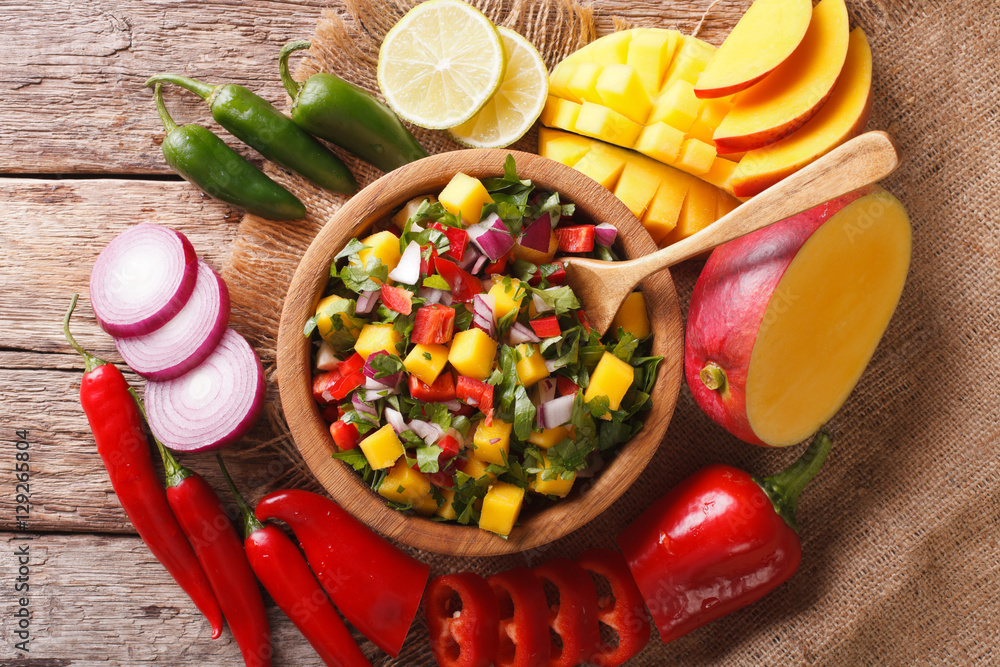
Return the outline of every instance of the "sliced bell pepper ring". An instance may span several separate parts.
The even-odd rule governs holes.
[[[337,447],[342,451],[353,449],[358,444],[360,437],[359,431],[355,425],[338,420],[333,422],[330,426],[330,432]]]
[[[449,241],[449,249],[446,254],[451,257],[460,262],[464,259],[469,240],[468,234],[465,230],[454,227],[447,227],[440,223],[430,223],[429,227],[438,230],[445,234]]]
[[[493,575],[487,579],[498,600],[500,617],[498,650],[494,661],[495,667],[544,667],[550,658],[551,644],[548,628],[549,624],[547,603],[541,581],[530,569],[520,567]]]
[[[557,316],[553,315],[539,318],[534,320],[530,320],[529,323],[535,334],[541,338],[547,338],[559,336],[561,331],[558,321]]]
[[[469,303],[476,294],[483,293],[482,283],[479,279],[458,267],[454,262],[438,257],[434,261],[435,268],[448,284],[454,301],[460,303]]]
[[[553,641],[547,667],[572,667],[588,659],[593,653],[600,641],[598,614],[599,608],[596,587],[593,580],[581,566],[568,559],[557,558],[547,561],[533,570],[536,576],[555,585],[559,594],[559,604],[550,611],[549,620],[550,629],[561,639],[561,647]]]
[[[632,575],[627,562],[622,554],[612,550],[595,548],[585,552],[576,559],[577,564],[587,571],[607,579],[611,589],[611,598],[599,598],[598,621],[613,629],[619,638],[616,646],[600,642],[589,661],[598,667],[617,667],[639,653],[650,640],[651,628],[643,597]]]
[[[409,315],[412,311],[412,294],[407,290],[397,287],[384,284],[380,288],[382,303],[389,309],[400,313],[404,315]]]
[[[556,375],[556,385],[557,391],[561,396],[568,395],[573,395],[580,390],[579,386],[569,378],[561,375]]]
[[[421,307],[417,310],[411,335],[411,341],[415,344],[445,344],[451,341],[454,332],[455,310],[450,307],[439,304],[433,304]]]
[[[439,576],[428,585],[425,610],[430,636],[432,653],[440,667],[488,667],[493,663],[497,650],[498,641],[499,611],[497,600],[490,585],[480,575],[470,572]],[[460,608],[454,605],[455,594],[460,600]]]
[[[594,249],[595,239],[595,229],[593,225],[579,225],[577,226],[568,226],[557,228],[555,231],[558,241],[558,247],[560,251],[578,253],[589,252]]]
[[[456,399],[456,391],[454,379],[450,372],[443,372],[437,378],[433,384],[427,385],[414,375],[409,375],[409,389],[411,397],[419,401],[432,402],[446,402]]]

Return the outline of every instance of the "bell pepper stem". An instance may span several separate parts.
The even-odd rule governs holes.
[[[163,101],[162,94],[162,83],[156,83],[154,89],[154,97],[158,113],[162,123],[167,133],[177,129],[177,125],[170,116]]]
[[[298,95],[301,85],[293,79],[290,73],[288,62],[290,54],[296,51],[311,48],[311,42],[303,40],[289,42],[280,51],[278,60],[279,74],[285,88],[293,102]]]
[[[69,328],[69,323],[78,301],[79,294],[73,294],[70,306],[64,318],[63,325],[63,329],[64,335],[68,343],[82,356],[85,361],[85,372],[89,372],[100,366],[109,363],[92,355],[82,348],[72,335]]]
[[[150,77],[144,84],[150,88],[156,84],[165,82],[172,83],[193,92],[204,100],[208,99],[218,86],[208,84],[189,77],[167,73],[162,73]]]
[[[178,485],[185,479],[192,476],[193,472],[179,464],[179,463],[157,437],[150,427],[150,432],[157,447],[164,465],[166,484],[168,488],[174,487]],[[132,396],[144,420],[150,426],[143,402],[137,392],[133,387],[129,387],[129,392]]]
[[[257,519],[250,507],[238,490],[230,475],[222,457],[221,453],[217,453],[216,458],[226,482],[242,514],[244,527],[244,537],[247,538],[255,532],[264,528],[264,524]]]
[[[799,497],[802,491],[820,470],[830,451],[832,444],[832,437],[824,426],[816,435],[801,457],[785,470],[762,480],[755,480],[769,497],[776,511],[792,529],[798,532],[798,527],[795,518]]]

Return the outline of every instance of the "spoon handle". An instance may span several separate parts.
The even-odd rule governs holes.
[[[873,131],[861,135],[849,141],[746,202],[702,231],[649,255],[627,262],[636,282],[655,272],[694,257],[725,243],[797,214],[857,189],[876,182],[889,175],[900,164],[897,148],[891,136],[882,131]]]

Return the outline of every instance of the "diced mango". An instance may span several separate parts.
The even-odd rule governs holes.
[[[596,138],[618,146],[630,147],[634,144],[642,129],[642,125],[635,122],[618,112],[600,105],[584,102],[581,107],[574,129],[578,133]]]
[[[621,402],[634,380],[634,370],[631,365],[606,350],[590,377],[590,382],[584,394],[584,400],[588,402],[599,396],[607,396],[610,410],[616,410],[620,407]],[[606,413],[605,418],[610,418]]]
[[[380,470],[392,466],[404,453],[404,449],[392,426],[387,424],[362,440],[359,445],[369,464],[373,470]]]
[[[584,155],[591,150],[591,141],[578,135],[556,132],[547,128],[539,128],[539,154],[571,167],[575,165]]]
[[[678,156],[685,137],[685,132],[665,122],[660,121],[647,126],[642,131],[635,145],[635,150],[654,159],[670,165]]]
[[[729,98],[704,100],[698,119],[714,129],[719,125],[732,106],[728,101]]]
[[[579,103],[570,100],[558,98],[550,95],[547,99],[547,101],[540,118],[542,124],[550,127],[554,127],[570,131],[574,130],[581,107]]]
[[[367,324],[363,326],[355,344],[355,351],[366,360],[373,352],[382,351],[392,354],[398,354],[397,346],[403,339],[390,322],[383,324]]]
[[[622,64],[626,63],[631,40],[637,31],[633,30],[626,30],[613,33],[595,41],[586,47],[586,55],[588,60],[606,65],[617,63]]]
[[[651,108],[651,99],[634,69],[628,65],[616,65],[605,66],[596,82],[595,89],[601,103],[637,123],[644,124]]]
[[[447,359],[461,375],[465,375],[478,380],[486,380],[492,372],[497,346],[497,342],[492,339],[483,331],[477,328],[473,328],[468,330],[455,333],[453,339],[451,348]]]
[[[431,485],[428,476],[408,465],[404,456],[398,460],[389,471],[379,486],[378,493],[388,500],[403,504],[416,504],[428,496],[431,490]]]
[[[404,360],[403,364],[408,373],[415,376],[424,383],[430,385],[436,380],[448,361],[449,355],[449,350],[446,346],[438,344],[416,344]]]
[[[479,422],[474,435],[473,444],[475,448],[473,458],[478,461],[500,465],[506,465],[510,442],[510,437],[513,425],[495,417],[490,425],[486,425],[485,420]]]
[[[647,122],[651,125],[658,122],[665,122],[683,132],[687,132],[699,115],[703,102],[695,96],[693,86],[690,82],[681,80],[675,82],[662,92],[653,106]]]
[[[489,291],[488,294],[494,297],[494,308],[497,321],[513,310],[519,310],[526,293],[526,290],[519,290],[520,282],[517,278],[511,278],[509,286],[505,286],[503,281],[499,281],[494,284]]]
[[[522,488],[503,482],[497,481],[491,485],[484,499],[479,524],[481,529],[503,535],[509,535],[518,517],[523,501],[525,492]]]
[[[573,168],[596,181],[604,187],[610,190],[614,189],[625,165],[625,159],[623,155],[612,151],[605,146],[597,145],[578,162]]]
[[[405,204],[392,218],[394,225],[401,230],[405,227],[406,222],[416,213],[419,208],[425,201],[436,202],[436,197],[428,195],[424,195],[412,199]]]
[[[714,146],[693,138],[687,138],[682,146],[676,163],[677,167],[695,175],[705,174],[711,167],[717,155]]]
[[[733,186],[733,178],[739,164],[723,157],[717,157],[708,171],[699,177],[719,188],[728,192],[732,192]]]
[[[496,479],[497,474],[487,470],[490,462],[482,460],[475,456],[474,453],[459,467],[461,471],[473,479],[478,480],[486,476],[491,482]]]
[[[339,317],[344,326],[337,329],[342,330],[346,327],[353,337],[356,339],[360,331],[345,312],[339,311],[331,315],[328,311],[330,310],[340,302],[347,302],[347,299],[336,295],[331,295],[322,299],[317,306],[315,313],[317,317],[316,324],[319,335],[326,340],[334,331],[334,317]]]
[[[458,516],[454,507],[454,502],[455,492],[453,489],[439,488],[439,493],[444,497],[445,501],[440,507],[437,507],[434,513],[446,520],[452,520],[457,519]]]
[[[714,129],[702,120],[696,119],[687,133],[687,136],[712,145],[714,151],[714,138],[713,140]]]
[[[711,45],[698,39],[685,36],[683,45],[677,53],[666,76],[664,86],[668,86],[679,80],[685,81],[694,85],[707,64],[714,54],[716,49]]]
[[[637,31],[635,35],[630,42],[626,63],[634,68],[643,85],[651,96],[659,91],[662,77],[667,70],[674,54],[680,35],[676,30],[645,29]]]
[[[467,226],[480,222],[483,205],[494,202],[485,188],[479,180],[460,172],[455,175],[439,195],[439,200],[446,210],[461,217]]]
[[[570,78],[567,87],[570,93],[568,99],[577,103],[589,102],[600,104],[601,99],[596,89],[597,83],[603,69],[602,65],[592,62],[580,63]]]
[[[358,252],[358,261],[353,263],[366,266],[371,256],[375,257],[388,267],[389,272],[396,268],[401,256],[399,245],[399,237],[389,231],[383,231],[371,235],[361,240],[361,243],[369,247]]]
[[[565,59],[556,65],[549,77],[549,95],[561,98],[569,98],[568,83],[579,61],[571,56]]]
[[[680,214],[677,225],[668,236],[662,239],[662,243],[667,244],[673,243],[688,237],[707,227],[716,220],[717,198],[717,188],[699,179],[694,179],[692,183]]]
[[[516,369],[519,379],[524,386],[528,387],[533,385],[550,374],[544,363],[544,359],[537,344],[531,343],[516,345],[516,351],[519,359],[516,363]]]
[[[532,432],[527,439],[530,443],[534,444],[544,449],[549,449],[568,437],[572,434],[571,428],[566,426],[558,426],[553,428],[547,429],[537,432]]]
[[[542,479],[542,473],[537,473],[535,478],[529,483],[530,488],[535,492],[544,495],[550,495],[562,498],[566,497],[571,490],[576,478],[576,472],[568,479],[563,479],[560,475],[551,480],[546,480]],[[547,456],[543,454],[541,468],[548,469],[552,466]]]
[[[630,333],[638,339],[642,339],[649,335],[651,328],[647,312],[644,296],[641,292],[634,292],[628,295],[620,307],[612,322],[611,327],[612,332],[616,332],[619,328],[623,329],[626,333]]]
[[[438,507],[437,501],[432,494],[429,494],[416,502],[414,502],[413,509],[422,516],[431,516],[437,513],[439,508]]]
[[[690,183],[689,179],[693,178],[674,170],[674,178],[664,178],[661,182],[659,187],[642,220],[644,226],[653,239],[657,243],[674,229],[677,223]]]
[[[641,218],[650,202],[653,198],[661,181],[661,177],[657,170],[635,155],[625,166],[614,190],[614,194],[625,203],[629,209],[636,217]]]

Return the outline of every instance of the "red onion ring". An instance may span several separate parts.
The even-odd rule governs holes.
[[[130,228],[112,240],[99,255],[92,270],[90,280],[90,299],[97,321],[106,332],[117,337],[137,336],[149,333],[162,326],[177,314],[186,303],[195,286],[197,271],[197,257],[192,245],[183,234],[164,226],[144,223]]]
[[[148,334],[132,337],[115,339],[115,344],[124,361],[137,373],[151,380],[169,380],[180,376],[198,365],[210,355],[222,338],[228,325],[230,314],[230,300],[227,285],[217,273],[204,262],[199,260],[197,278],[194,290],[187,302],[177,314],[161,327]]]
[[[180,451],[201,451],[220,448],[239,440],[255,424],[263,409],[266,390],[264,374],[260,361],[248,342],[232,329],[227,329],[215,350],[201,364],[185,374],[172,380],[147,382],[145,393],[146,408],[150,428],[167,447]]]

